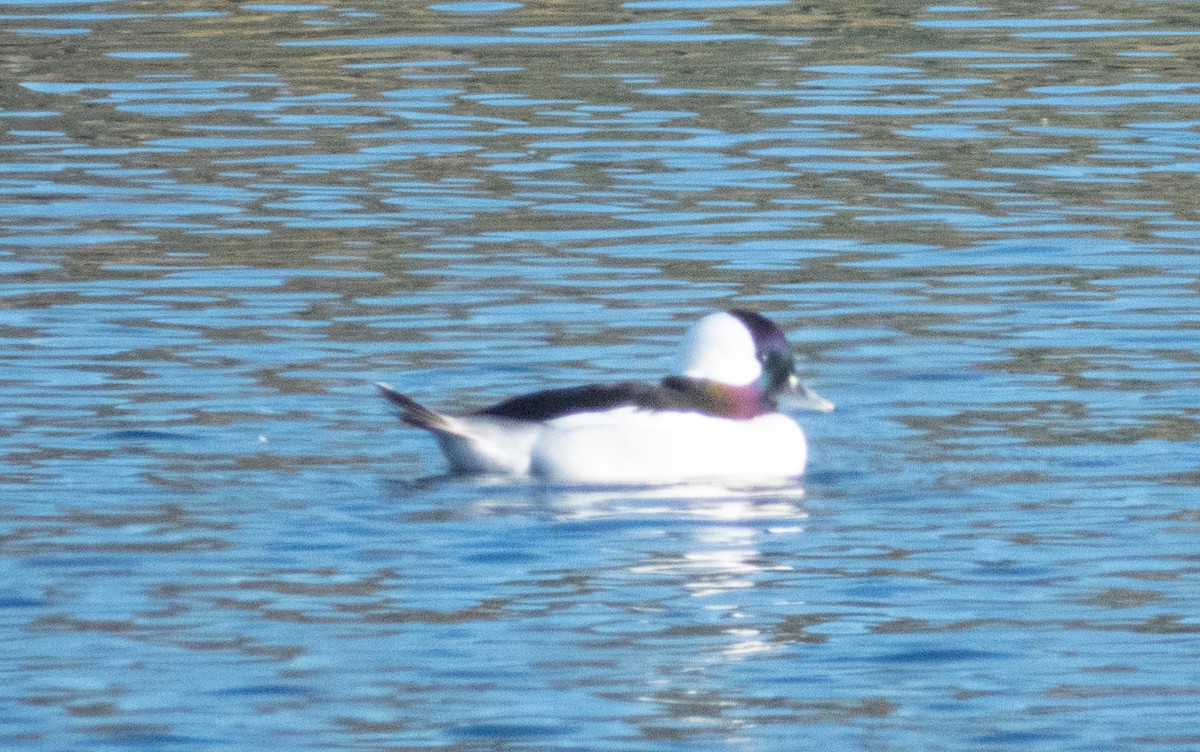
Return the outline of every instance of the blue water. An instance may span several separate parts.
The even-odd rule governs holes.
[[[1155,2],[1018,10],[952,5],[907,9],[749,0],[630,2],[591,7],[514,2],[149,5],[0,2],[7,83],[0,110],[0,747],[13,750],[320,749],[1192,750],[1200,746],[1200,403],[1198,387],[1200,84],[1190,62],[1200,9]],[[480,406],[523,390],[668,373],[679,337],[698,315],[735,304],[768,313],[791,334],[812,385],[840,406],[832,415],[800,415],[813,445],[809,477],[795,487],[758,492],[696,487],[608,492],[449,476],[432,440],[399,425],[370,384],[385,379],[433,406]]]

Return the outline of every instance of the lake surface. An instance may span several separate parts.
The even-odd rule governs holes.
[[[0,2],[0,732],[4,749],[901,750],[1196,750],[1200,740],[1200,5],[1189,3],[922,5],[793,4],[774,0],[279,3]],[[833,415],[801,415],[813,445],[810,474],[799,487],[756,493],[706,487],[606,492],[449,477],[430,437],[401,427],[370,385],[384,379],[434,406],[479,405],[529,389],[668,373],[680,335],[698,315],[736,305],[772,315],[796,342],[813,386],[840,405]]]

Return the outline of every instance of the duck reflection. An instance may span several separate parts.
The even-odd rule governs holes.
[[[616,487],[541,487],[539,500],[561,520],[586,520],[636,516],[666,516],[681,520],[708,520],[728,523],[775,520],[794,521],[807,517],[801,505],[804,495],[803,487],[793,485],[738,487],[717,484],[681,484],[665,486],[649,486],[642,488]]]
[[[772,572],[788,572],[792,567],[761,551],[763,539],[802,534],[807,513],[803,506],[804,490],[798,486],[739,488],[715,485],[689,485],[617,491],[566,489],[546,493],[546,503],[561,520],[594,520],[608,518],[669,518],[672,524],[649,531],[660,544],[653,550],[641,550],[626,571],[639,579],[649,578],[673,584],[673,592],[649,608],[689,613],[694,626],[681,629],[719,638],[720,644],[695,656],[701,661],[724,661],[770,650],[779,644],[763,632],[754,602],[762,596],[754,592]],[[692,605],[671,604],[683,595]]]

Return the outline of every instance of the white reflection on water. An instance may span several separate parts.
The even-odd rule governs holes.
[[[673,520],[692,520],[696,524],[688,525],[684,551],[660,552],[638,561],[627,569],[634,579],[664,578],[688,596],[703,601],[702,609],[730,625],[720,630],[727,639],[716,648],[700,651],[689,658],[699,667],[713,662],[739,659],[781,647],[751,623],[757,615],[744,609],[735,593],[759,586],[762,573],[791,571],[791,567],[764,557],[758,543],[765,534],[775,539],[804,533],[800,522],[809,516],[802,506],[804,491],[800,485],[740,489],[714,484],[685,484],[673,486],[619,491],[556,490],[547,494],[545,500],[560,519],[577,521],[635,516],[667,517]]]
[[[147,14],[64,14],[51,3],[10,4],[0,167],[0,377],[1,587],[4,747],[161,749],[169,744],[259,750],[287,737],[295,747],[666,750],[752,745],[756,750],[833,749],[1194,749],[1198,416],[1196,405],[1196,86],[1184,41],[1199,28],[1200,4],[1114,3],[1102,19],[1082,5],[1027,19],[1014,9],[940,5],[903,14],[840,3],[629,1],[624,16],[604,4],[462,3],[472,14],[369,0],[355,5],[242,5],[217,14],[169,3]],[[430,460],[424,439],[406,439],[363,384],[405,372],[430,396],[470,404],[577,379],[657,377],[681,321],[730,303],[767,309],[812,346],[814,376],[848,408],[808,424],[816,454],[804,489],[553,489],[442,478],[408,483]]]
[[[804,497],[803,487],[795,484],[742,488],[712,483],[690,483],[661,486],[611,489],[601,488],[543,488],[540,493],[541,500],[562,520],[582,520],[631,515],[663,515],[677,518],[729,522],[748,520],[804,518],[799,505]]]

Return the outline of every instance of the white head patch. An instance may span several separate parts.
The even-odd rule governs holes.
[[[680,374],[686,377],[710,380],[736,386],[748,385],[759,379],[764,374],[757,358],[757,349],[752,334],[740,320],[729,313],[719,312],[704,317],[693,326],[685,338],[682,351]]]

